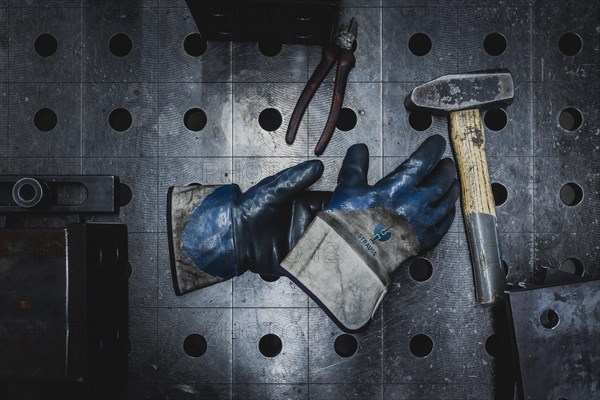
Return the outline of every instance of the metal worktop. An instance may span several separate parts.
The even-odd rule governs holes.
[[[244,190],[269,175],[310,157],[328,115],[333,73],[311,103],[293,146],[284,142],[288,117],[321,55],[321,48],[285,44],[275,56],[264,55],[256,43],[209,42],[199,56],[186,53],[185,38],[198,31],[184,0],[0,0],[0,173],[5,175],[60,174],[115,174],[132,190],[132,201],[116,216],[94,216],[90,221],[127,223],[132,274],[129,280],[130,351],[129,356],[129,396],[133,398],[348,399],[491,398],[504,390],[499,374],[508,351],[495,333],[497,326],[493,312],[476,304],[468,247],[459,211],[450,231],[435,250],[428,253],[413,267],[402,267],[368,330],[354,335],[359,347],[351,357],[340,356],[333,347],[341,331],[305,293],[285,277],[270,282],[252,273],[178,298],[172,287],[165,216],[167,188],[172,185],[238,183]],[[345,102],[352,130],[337,131],[322,158],[326,172],[315,188],[332,190],[346,149],[353,143],[366,142],[371,155],[370,182],[375,182],[406,158],[428,135],[448,133],[446,118],[409,113],[402,105],[405,97],[416,85],[444,74],[500,67],[510,68],[516,82],[514,105],[485,116],[490,173],[495,189],[501,245],[509,282],[530,281],[541,266],[600,276],[600,101],[600,3],[581,0],[343,0],[340,18],[356,17],[360,24],[355,69],[351,72]],[[262,355],[259,340],[270,333],[282,340],[281,352],[273,358]],[[283,122],[274,132],[262,128],[259,119],[262,111],[273,108],[278,111],[264,114],[263,123]],[[52,46],[56,42],[55,53],[37,54],[35,40],[43,40],[42,53]],[[207,344],[190,341],[184,349],[186,337],[200,334]],[[195,118],[185,120],[186,113],[196,107]]]

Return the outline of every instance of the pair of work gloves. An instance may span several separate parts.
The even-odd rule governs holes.
[[[332,193],[306,190],[323,175],[324,165],[318,160],[304,162],[264,179],[242,194],[238,185],[171,187],[169,195],[169,221],[173,277],[177,293],[181,294],[232,278],[249,270],[260,274],[288,276],[311,296],[344,330],[355,331],[365,326],[375,313],[392,281],[391,275],[407,259],[436,246],[452,224],[459,191],[454,162],[442,157],[447,143],[440,135],[430,136],[404,163],[373,185],[369,185],[367,179],[369,160],[368,147],[363,144],[352,145],[348,150],[339,173],[337,186]]]

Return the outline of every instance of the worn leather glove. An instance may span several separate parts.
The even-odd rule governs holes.
[[[194,185],[182,187],[172,187],[169,191],[169,230],[172,273],[176,292],[182,294],[229,279],[248,270],[261,274],[280,275],[280,262],[296,243],[312,219],[330,201],[331,193],[305,190],[318,180],[323,172],[323,164],[317,160],[302,163],[261,181],[243,194],[237,184],[218,186]]]
[[[350,331],[355,331],[366,325],[381,302],[391,282],[391,275],[404,260],[436,246],[453,222],[459,190],[454,163],[451,159],[441,159],[445,149],[446,142],[439,134],[428,138],[408,159],[392,172],[372,186],[367,183],[368,161],[368,148],[363,144],[354,145],[348,150],[339,173],[338,184],[327,207],[317,215],[297,244],[281,264],[288,275],[310,294],[312,298],[324,308],[343,329]]]

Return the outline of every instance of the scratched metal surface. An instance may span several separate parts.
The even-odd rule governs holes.
[[[490,398],[500,392],[495,366],[499,361],[486,351],[486,342],[496,329],[492,312],[476,306],[467,245],[459,209],[453,227],[437,249],[423,256],[432,263],[432,276],[423,282],[412,279],[407,265],[400,269],[380,311],[367,331],[355,335],[359,349],[350,357],[340,357],[333,348],[340,331],[302,291],[284,277],[272,282],[251,274],[181,297],[174,296],[169,270],[165,217],[166,187],[191,183],[238,183],[244,189],[280,169],[310,157],[327,115],[332,83],[326,83],[312,102],[293,147],[283,141],[286,123],[303,86],[320,58],[320,49],[286,45],[273,58],[262,55],[256,44],[208,43],[205,53],[197,57],[186,54],[182,42],[197,29],[182,0],[0,0],[0,174],[116,174],[132,189],[133,198],[118,217],[93,217],[93,221],[116,221],[128,224],[132,274],[130,280],[130,311],[129,398],[347,399]],[[525,281],[541,265],[560,269],[564,259],[577,258],[587,275],[599,276],[600,132],[599,110],[600,3],[581,0],[343,0],[342,17],[359,19],[357,66],[351,73],[345,105],[357,115],[357,125],[348,132],[337,131],[322,159],[327,169],[318,189],[332,189],[345,149],[354,142],[367,142],[371,155],[371,183],[393,169],[429,134],[447,134],[447,120],[437,116],[416,131],[402,102],[413,86],[442,74],[498,67],[510,67],[516,80],[515,104],[506,109],[507,126],[486,132],[492,180],[506,187],[507,198],[497,211],[509,282]],[[58,123],[50,132],[40,132],[34,125],[34,114],[43,107],[55,111]],[[108,42],[115,33],[127,33],[133,46],[124,58],[111,55]],[[37,55],[33,41],[42,33],[52,33],[59,46],[49,58]],[[122,133],[112,130],[108,121],[112,109],[127,108],[133,125]],[[575,32],[583,41],[577,55],[563,55],[557,45],[564,32]],[[271,133],[257,123],[261,111],[272,107],[282,114],[283,124]],[[192,132],[183,125],[183,116],[191,108],[201,108],[207,116],[204,129]],[[559,125],[560,112],[569,106],[582,112],[581,126],[570,132]],[[258,341],[268,333],[279,336],[283,347],[276,357],[262,356]],[[411,353],[410,341],[417,334],[427,334],[434,344],[429,355],[420,358]],[[576,183],[584,193],[578,205],[566,206],[558,195],[565,183]],[[505,35],[507,48],[495,57],[484,50],[485,37],[494,31]],[[432,43],[429,53],[418,57],[409,50],[408,41],[417,32],[425,33]],[[192,333],[203,336],[207,351],[198,358],[184,352],[184,340]]]
[[[580,399],[589,398],[597,389],[599,376],[591,371],[597,371],[600,366],[600,343],[592,338],[598,334],[600,325],[598,309],[600,302],[600,280],[542,288],[537,290],[527,290],[510,293],[511,316],[514,326],[515,340],[519,355],[519,366],[522,372],[524,399],[557,398],[567,396]],[[556,318],[543,324],[537,319],[530,318],[531,315],[542,315],[551,311]],[[547,365],[561,365],[567,367],[549,369]],[[572,340],[575,336],[581,340]],[[535,379],[543,375],[544,379]]]

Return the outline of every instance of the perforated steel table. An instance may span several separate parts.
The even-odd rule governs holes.
[[[468,249],[460,215],[441,244],[411,267],[402,267],[368,331],[354,335],[358,348],[349,358],[339,355],[333,346],[341,332],[315,303],[285,277],[271,282],[251,273],[182,297],[175,296],[170,277],[165,220],[167,187],[195,182],[209,184],[236,182],[244,189],[283,168],[309,158],[325,122],[330,101],[333,73],[313,100],[292,147],[284,143],[287,120],[304,85],[319,61],[321,49],[297,45],[265,46],[249,43],[201,42],[197,30],[183,0],[0,0],[0,173],[7,175],[33,174],[117,174],[134,195],[118,216],[98,216],[91,219],[128,224],[131,265],[129,309],[131,350],[129,356],[129,396],[133,398],[346,399],[490,398],[505,390],[497,377],[505,349],[498,343],[492,312],[476,305]],[[340,18],[356,17],[360,25],[355,69],[351,72],[346,99],[346,131],[338,130],[322,158],[326,174],[314,188],[332,190],[344,152],[351,143],[367,142],[371,156],[370,181],[376,181],[409,155],[428,134],[448,135],[446,118],[406,112],[402,100],[415,85],[444,74],[499,67],[510,68],[517,84],[513,106],[485,115],[488,151],[508,282],[531,280],[535,270],[543,266],[599,277],[600,123],[599,119],[600,3],[587,1],[529,0],[343,0]],[[281,352],[272,358],[262,355],[259,341],[269,333],[281,339]],[[352,354],[353,339],[344,337],[338,341],[338,352]],[[276,351],[277,340],[264,340],[263,352]]]

